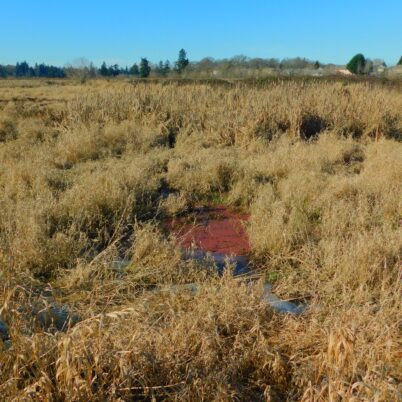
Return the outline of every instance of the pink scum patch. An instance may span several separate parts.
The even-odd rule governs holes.
[[[249,241],[244,224],[249,218],[249,214],[240,214],[230,211],[224,206],[215,206],[217,207],[204,208],[194,213],[194,221],[190,223],[188,218],[176,218],[167,222],[167,229],[175,236],[182,247],[188,249],[198,249],[207,252],[216,252],[228,255],[235,255],[239,256],[248,254],[251,250]]]

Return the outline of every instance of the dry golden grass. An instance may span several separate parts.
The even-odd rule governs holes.
[[[401,399],[401,353],[402,157],[402,94],[399,89],[364,83],[320,82],[277,82],[258,87],[242,83],[220,86],[197,83],[152,83],[96,80],[82,85],[68,81],[5,81],[0,81],[0,318],[9,325],[12,347],[0,344],[0,400],[212,400],[389,401]],[[196,203],[207,203],[217,199],[251,214],[248,230],[252,246],[252,262],[262,279],[251,285],[229,275],[220,277],[193,261],[184,261],[174,241],[163,231],[163,218],[182,213]],[[81,321],[63,333],[41,326],[32,313],[38,305],[44,308],[53,301],[80,315]],[[300,317],[277,315],[261,299],[263,280],[273,281],[275,292],[284,298],[308,297],[309,309]],[[131,262],[122,270],[116,262],[123,258]],[[182,285],[197,282],[197,293]],[[160,195],[167,189],[176,191],[165,199]],[[45,293],[53,289],[51,300]]]

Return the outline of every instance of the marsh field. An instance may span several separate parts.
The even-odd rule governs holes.
[[[402,137],[402,87],[378,82],[280,80],[258,84],[249,83],[99,80],[80,83],[69,80],[0,80],[0,400],[75,401],[187,400],[192,401],[394,401],[402,399],[401,371]],[[247,215],[244,227],[250,246],[247,255],[253,276],[232,276],[229,261],[223,274],[199,259],[183,258],[179,240],[163,224],[172,219],[189,217],[196,208],[220,205],[232,214]],[[299,315],[278,313],[260,297],[267,282],[281,300],[303,300],[308,307]],[[197,291],[189,291],[188,284],[195,284]]]

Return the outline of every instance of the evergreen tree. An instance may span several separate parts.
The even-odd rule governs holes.
[[[119,75],[120,71],[119,67],[116,63],[115,65],[111,65],[108,69],[108,76],[117,77],[115,76]]]
[[[169,60],[166,60],[163,67],[164,75],[167,76],[171,70],[170,64]]]
[[[146,58],[141,58],[139,69],[139,73],[141,78],[146,78],[150,75],[151,69],[149,62]]]
[[[354,74],[364,74],[365,70],[366,62],[366,60],[363,54],[356,54],[349,62],[346,66],[348,70]]]
[[[129,74],[135,76],[139,76],[139,68],[137,64],[135,62],[131,68],[130,67]]]
[[[47,73],[47,69],[45,65],[43,63],[38,66],[38,71],[37,75],[40,77],[46,77]]]
[[[321,68],[320,67],[320,65],[319,61],[316,61],[314,64],[314,68],[317,69]]]
[[[15,75],[18,77],[25,77],[29,76],[30,68],[27,62],[23,61],[25,62],[19,63],[17,62],[15,70]]]
[[[165,63],[162,61],[161,60],[155,68],[155,71],[159,76],[166,77],[170,71],[170,65],[169,61],[166,61]]]
[[[398,65],[402,65],[402,56],[401,56],[397,64]]]
[[[0,65],[0,78],[6,78],[8,74],[7,73],[7,69],[4,67],[6,66]]]
[[[176,70],[178,73],[182,73],[189,63],[189,60],[187,59],[187,55],[185,50],[183,49],[182,48],[179,52],[178,60],[176,61],[175,66]]]
[[[105,62],[103,62],[99,71],[100,75],[105,77],[109,75],[109,68],[108,70],[107,66]]]
[[[165,76],[164,67],[163,63],[161,60],[156,67],[156,71],[158,75],[163,76]]]

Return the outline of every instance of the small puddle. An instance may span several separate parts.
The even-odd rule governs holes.
[[[241,256],[230,255],[218,252],[214,252],[206,251],[198,249],[185,249],[185,247],[182,251],[182,257],[187,260],[192,259],[202,263],[212,261],[217,269],[219,274],[223,274],[226,268],[229,267],[234,270],[232,272],[234,276],[245,275],[251,272],[249,264],[249,260],[247,256]]]
[[[241,214],[228,210],[225,206],[221,206],[196,208],[191,214],[182,217],[174,218],[166,222],[165,226],[168,231],[174,235],[183,250],[183,258],[188,259],[194,259],[198,261],[213,260],[219,272],[222,273],[228,264],[234,268],[234,275],[242,275],[250,272],[248,256],[251,251],[249,240],[246,232],[245,225],[249,218],[249,214]]]
[[[224,206],[219,206],[195,209],[190,215],[172,219],[166,222],[165,226],[168,231],[175,236],[183,251],[183,259],[194,259],[201,262],[212,260],[221,275],[228,266],[233,267],[233,276],[246,275],[251,273],[248,255],[252,251],[245,227],[250,216],[246,214],[240,214],[229,210]],[[303,303],[298,303],[282,300],[272,293],[272,284],[264,284],[263,299],[277,311],[282,313],[299,314],[303,312],[307,306]],[[197,290],[196,284],[188,284],[193,293]]]
[[[46,288],[37,293],[31,295],[39,297],[34,303],[30,303],[24,306],[18,306],[16,310],[19,314],[25,313],[26,323],[26,328],[30,327],[34,330],[36,323],[44,331],[54,333],[60,331],[65,332],[76,324],[81,321],[81,317],[77,314],[72,313],[67,306],[57,304],[53,297],[53,292],[51,288]],[[1,343],[3,343],[3,348],[8,349],[12,347],[12,342],[8,326],[0,315],[0,344],[0,351],[1,349]]]
[[[241,214],[230,211],[225,206],[215,206],[217,207],[200,208],[196,209],[191,215],[183,217],[175,218],[167,222],[167,228],[178,240],[181,246],[186,249],[197,249],[206,252],[217,253],[232,256],[244,256],[249,254],[251,249],[248,237],[245,228],[245,224],[249,219],[249,214]]]

